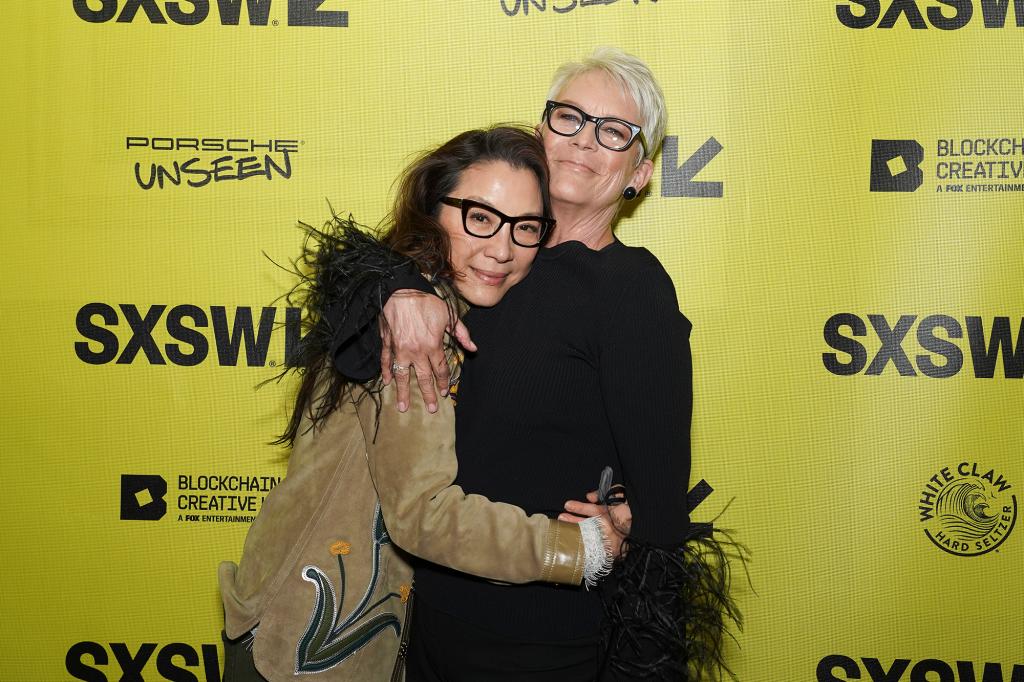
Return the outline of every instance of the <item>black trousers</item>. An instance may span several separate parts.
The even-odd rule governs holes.
[[[405,682],[594,682],[598,677],[601,651],[599,636],[552,642],[513,640],[484,630],[433,608],[417,595],[413,612]]]
[[[267,682],[265,678],[256,670],[251,649],[252,643],[252,636],[250,632],[236,640],[229,640],[222,630],[222,637],[225,655],[223,677],[223,682]]]

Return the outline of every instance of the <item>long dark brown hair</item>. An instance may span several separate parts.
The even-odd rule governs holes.
[[[516,169],[527,169],[535,175],[541,192],[545,217],[551,215],[546,156],[538,134],[531,128],[505,125],[460,133],[436,149],[421,154],[401,174],[392,210],[380,225],[381,237],[379,243],[352,221],[334,214],[321,230],[300,222],[307,235],[302,254],[292,269],[301,281],[286,298],[289,304],[303,309],[302,327],[305,333],[299,350],[287,359],[283,376],[293,371],[303,376],[287,427],[275,444],[293,445],[307,414],[314,429],[330,415],[341,400],[379,394],[379,374],[368,380],[344,376],[334,367],[334,338],[343,320],[354,313],[360,321],[379,312],[386,288],[385,283],[396,270],[412,265],[439,289],[455,322],[454,287],[456,275],[451,266],[449,237],[438,219],[441,199],[453,191],[465,170],[476,164],[501,161]]]
[[[450,246],[446,231],[437,220],[441,199],[450,194],[458,183],[463,171],[475,164],[502,161],[517,169],[529,170],[536,176],[541,190],[545,216],[551,216],[547,163],[542,144],[534,129],[503,125],[485,129],[468,131],[458,135],[436,149],[423,154],[406,169],[400,178],[398,190],[382,241],[392,249],[416,261],[423,272],[452,283],[454,276],[449,261]]]

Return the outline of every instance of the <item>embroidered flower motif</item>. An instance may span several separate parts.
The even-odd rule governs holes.
[[[410,597],[411,593],[411,585],[405,584],[401,584],[399,588],[401,603],[407,603]]]
[[[381,574],[381,551],[383,546],[390,544],[378,501],[371,526],[371,545],[363,545],[363,551],[368,551],[371,561],[371,571],[366,589],[356,605],[346,615],[343,609],[346,595],[346,576],[344,556],[351,552],[351,543],[338,541],[331,545],[331,553],[337,557],[339,576],[337,590],[328,575],[317,566],[309,565],[302,567],[301,578],[312,584],[315,590],[313,608],[308,627],[296,646],[295,674],[323,672],[341,663],[388,629],[392,629],[397,637],[401,637],[402,627],[395,613],[385,610],[369,615],[391,599],[402,596],[396,592],[388,592],[371,604],[373,595],[378,593],[378,579]]]

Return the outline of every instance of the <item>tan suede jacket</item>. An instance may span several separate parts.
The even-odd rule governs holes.
[[[254,629],[253,654],[258,671],[269,680],[347,680],[366,682],[390,679],[399,644],[413,571],[397,547],[437,563],[494,580],[518,583],[540,580],[575,585],[582,581],[584,553],[579,527],[537,514],[528,517],[522,509],[465,492],[452,484],[457,471],[454,447],[454,409],[450,400],[440,400],[438,412],[430,415],[418,399],[405,414],[397,412],[393,384],[380,393],[381,408],[367,395],[356,404],[346,400],[314,433],[306,429],[295,443],[285,479],[270,493],[248,533],[240,563],[223,562],[218,570],[228,637],[235,639]]]

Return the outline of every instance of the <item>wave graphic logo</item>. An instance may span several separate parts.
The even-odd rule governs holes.
[[[931,477],[925,485],[918,502],[921,523],[926,523],[924,533],[937,547],[951,554],[962,556],[976,556],[993,551],[1004,543],[1014,528],[1017,517],[1017,502],[1010,483],[994,469],[982,467],[976,462],[962,462],[954,467],[944,467]]]

